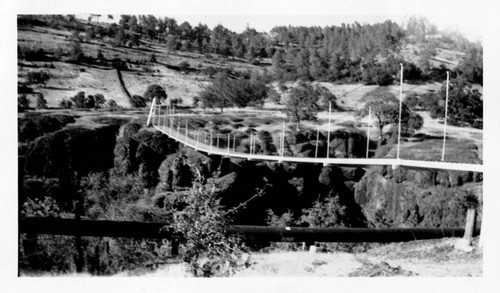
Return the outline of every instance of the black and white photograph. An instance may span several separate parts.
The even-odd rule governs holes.
[[[499,23],[494,17],[495,1],[288,1],[220,1],[143,1],[71,3],[60,1],[21,1],[7,5],[2,26],[7,33],[2,62],[2,94],[8,104],[2,117],[7,127],[2,193],[5,198],[5,265],[0,265],[8,280],[7,291],[112,291],[178,292],[233,291],[297,292],[354,288],[380,291],[424,285],[435,290],[494,292],[493,277],[498,271],[498,202],[496,188],[498,156],[498,84],[494,81]]]

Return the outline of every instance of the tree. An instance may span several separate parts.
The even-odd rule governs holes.
[[[388,125],[398,124],[399,120],[399,100],[391,93],[387,92],[387,96],[385,98],[381,98],[369,101],[365,105],[362,109],[358,111],[357,115],[361,117],[366,117],[369,112],[369,108],[371,108],[371,113],[375,119],[375,123],[379,129],[379,133],[378,148],[381,144],[383,135],[383,128]],[[415,113],[413,113],[403,102],[402,107],[401,117],[402,133],[408,134],[412,133],[416,130],[420,129],[423,123],[422,117]]]
[[[85,100],[85,108],[89,109],[94,108],[95,108],[95,99],[93,95],[88,95],[86,99]]]
[[[483,50],[482,46],[478,45],[471,48],[468,52],[466,56],[458,65],[457,70],[467,81],[471,83],[475,83],[483,85]]]
[[[73,104],[70,100],[64,99],[62,100],[61,100],[59,104],[60,108],[67,109],[71,109],[73,105]]]
[[[138,95],[133,95],[130,100],[130,103],[132,107],[137,108],[143,108],[147,106],[146,101],[142,96]]]
[[[71,41],[70,47],[69,54],[68,54],[71,61],[79,62],[84,60],[85,56],[82,50],[80,42],[81,41],[79,35],[77,31],[74,32],[72,43]]]
[[[85,108],[86,103],[85,102],[85,92],[81,91],[80,91],[75,96],[71,98],[71,101],[73,101],[75,109],[76,108]]]
[[[95,108],[101,108],[105,105],[106,99],[105,99],[103,94],[97,94],[95,95],[94,96],[95,104]]]
[[[215,108],[220,108],[222,114],[224,108],[232,105],[231,87],[229,83],[229,79],[224,72],[218,72],[215,78],[211,85],[205,87],[200,93],[200,99],[202,102],[204,107]]]
[[[184,60],[180,62],[178,66],[180,71],[184,72],[188,72],[188,68],[189,70],[190,64],[186,61]]]
[[[27,80],[29,84],[44,84],[50,79],[50,75],[48,72],[42,71],[38,72],[32,71],[34,72],[28,72],[27,76]]]
[[[21,112],[29,108],[30,102],[26,95],[22,94],[20,95],[18,95],[18,112]]]
[[[448,108],[448,122],[452,125],[460,126],[471,125],[481,126],[483,117],[483,102],[481,93],[476,89],[475,89],[462,78],[458,78],[450,80]],[[444,83],[439,93],[433,101],[431,112],[431,117],[436,118],[438,117],[443,118],[445,113],[446,85]]]
[[[157,102],[160,102],[167,99],[167,94],[163,88],[163,87],[157,84],[152,84],[148,86],[144,95],[144,99],[147,101],[151,101],[154,99],[152,98],[157,98]]]
[[[300,122],[304,120],[316,120],[316,116],[318,111],[318,107],[317,103],[319,98],[318,92],[309,84],[304,82],[300,82],[297,87],[293,88],[288,99],[286,103],[286,111],[287,115],[291,120],[297,124],[297,132],[300,126]]]
[[[43,94],[39,93],[37,95],[37,99],[36,101],[37,105],[37,109],[46,109],[47,107],[47,102],[44,97]]]
[[[109,110],[114,110],[118,108],[118,105],[115,100],[111,99],[109,100],[108,100],[107,104],[107,108],[111,109]]]

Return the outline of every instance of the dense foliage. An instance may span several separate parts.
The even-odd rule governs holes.
[[[399,115],[400,101],[390,92],[382,90],[374,90],[374,91],[367,93],[365,98],[369,100],[362,109],[357,114],[362,117],[368,116],[371,108],[371,116],[370,118],[379,129],[379,148],[381,143],[384,132],[384,127],[391,125],[397,125],[399,121]],[[412,134],[423,126],[423,118],[409,109],[403,101],[402,103],[401,108],[401,125],[402,135]]]
[[[300,126],[300,122],[304,120],[317,120],[317,113],[319,109],[318,103],[319,99],[319,93],[312,85],[307,83],[301,82],[295,87],[291,90],[290,95],[286,103],[286,109],[287,117],[292,121],[297,124],[297,131]]]
[[[219,108],[222,112],[224,108],[234,106],[238,107],[255,106],[262,106],[268,94],[268,89],[264,81],[259,77],[253,77],[248,80],[246,79],[233,79],[223,72],[218,72],[211,84],[205,87],[200,93],[200,99],[204,107],[215,108]]]

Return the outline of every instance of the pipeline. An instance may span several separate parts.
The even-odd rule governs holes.
[[[368,228],[320,228],[286,227],[254,226],[230,225],[227,230],[227,234],[238,234],[245,239],[274,242],[396,242],[451,237],[462,237],[464,233],[464,228],[380,228],[376,229]],[[172,229],[168,228],[169,223],[157,223],[122,221],[94,220],[84,220],[38,217],[25,217],[19,219],[19,232],[34,234],[71,235],[109,237],[148,238],[157,238],[170,239],[173,235]],[[476,229],[474,235],[479,235],[480,230]]]

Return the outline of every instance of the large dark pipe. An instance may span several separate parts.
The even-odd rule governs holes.
[[[391,228],[378,229],[360,228],[319,228],[285,227],[245,226],[234,225],[228,227],[227,233],[237,234],[254,240],[276,242],[395,242],[450,237],[462,237],[465,229],[459,228]],[[164,229],[168,223],[155,223],[120,221],[90,220],[82,220],[35,217],[20,218],[19,227],[20,233],[66,235],[71,235],[111,237],[146,238],[163,238],[167,239],[172,237],[172,229]],[[479,234],[480,230],[476,228],[475,235]]]
[[[275,242],[396,242],[449,237],[462,237],[464,233],[464,228],[385,228],[381,229],[363,228],[314,228],[292,227],[275,227],[253,226],[230,226],[227,232],[244,235],[256,240],[263,240]],[[476,236],[481,231],[476,230]]]

